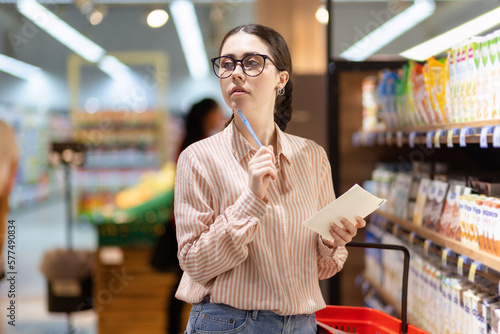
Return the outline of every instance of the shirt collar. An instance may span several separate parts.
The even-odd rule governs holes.
[[[229,144],[236,159],[240,161],[250,153],[250,152],[255,153],[256,149],[251,146],[250,144],[242,135],[238,130],[233,119],[225,130]],[[277,150],[278,164],[280,164],[281,156],[283,156],[291,165],[291,160],[292,154],[291,147],[289,141],[285,133],[275,123],[275,127],[277,135]]]

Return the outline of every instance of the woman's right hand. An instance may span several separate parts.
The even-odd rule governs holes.
[[[259,149],[249,162],[248,166],[249,182],[249,189],[259,198],[264,200],[271,179],[275,181],[277,177],[277,171],[275,165],[275,159],[272,145],[266,147],[264,146]]]

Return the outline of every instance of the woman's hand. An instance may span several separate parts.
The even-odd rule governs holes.
[[[267,147],[261,147],[252,158],[249,162],[248,166],[249,182],[248,184],[250,189],[255,195],[261,199],[264,199],[271,179],[276,181],[277,175],[277,171],[275,165],[275,159],[273,149],[271,145]]]
[[[345,218],[342,218],[340,222],[343,226],[343,228],[339,227],[334,223],[331,224],[329,231],[333,239],[333,242],[322,238],[324,244],[331,247],[335,247],[344,246],[350,242],[351,242],[354,237],[357,233],[357,228],[364,228],[366,225],[366,221],[362,217],[357,216],[355,225]]]

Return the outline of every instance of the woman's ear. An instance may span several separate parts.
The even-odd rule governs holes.
[[[281,71],[279,77],[280,80],[279,81],[278,87],[283,88],[285,87],[289,79],[289,73],[286,71]]]

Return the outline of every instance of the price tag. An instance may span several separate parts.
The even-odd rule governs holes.
[[[410,148],[414,148],[414,143],[416,135],[416,131],[412,131],[411,133],[410,131],[409,138],[409,146]]]
[[[436,148],[440,148],[440,138],[442,134],[442,130],[440,128],[438,131],[437,129],[434,135],[434,145]]]
[[[459,139],[459,143],[460,147],[466,147],[466,135],[470,133],[470,127],[465,127],[460,129]]]
[[[424,242],[424,247],[423,249],[425,258],[426,257],[428,257],[429,248],[432,243],[432,241],[427,239]]]
[[[467,264],[471,262],[470,261],[468,257],[464,255],[460,255],[457,262],[457,273],[462,276],[463,276],[463,266],[465,262]]]
[[[434,135],[434,131],[428,131],[426,137],[426,144],[427,148],[431,149],[432,147],[432,139]]]
[[[482,265],[479,262],[475,261],[471,264],[469,271],[468,279],[470,282],[474,282],[475,280],[476,270]]]
[[[409,237],[408,243],[409,241],[409,246],[412,247],[413,247],[414,241],[416,234],[415,232],[410,232],[409,236],[408,239]]]
[[[386,135],[386,141],[387,145],[391,145],[392,141],[392,136],[393,136],[392,132],[387,132]]]
[[[442,251],[442,255],[441,260],[443,266],[446,267],[447,267],[447,259],[450,252],[450,249],[446,248],[445,247]]]
[[[450,130],[448,130],[447,135],[447,147],[452,148],[453,146],[453,137],[455,133],[456,130],[454,129]]]
[[[493,132],[493,147],[498,148],[500,147],[500,125],[498,126],[496,126]]]
[[[385,136],[383,132],[379,132],[377,138],[378,145],[383,146],[385,143]]]
[[[398,147],[402,147],[403,145],[403,132],[399,131],[396,134],[397,145]]]
[[[352,136],[352,145],[355,147],[359,147],[360,145],[360,136],[361,136],[359,132],[354,132]]]
[[[481,129],[480,138],[480,147],[483,148],[488,148],[488,134],[491,133],[492,133],[493,127],[491,126],[485,126]]]

